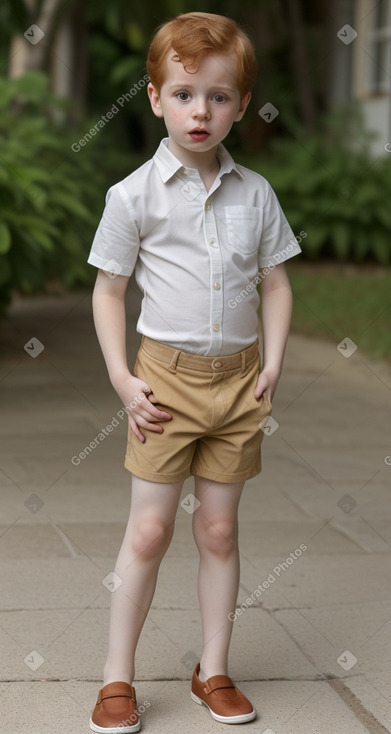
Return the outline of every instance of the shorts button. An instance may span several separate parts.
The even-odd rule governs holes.
[[[222,362],[218,360],[213,360],[212,365],[212,367],[217,368],[223,367],[222,366]]]

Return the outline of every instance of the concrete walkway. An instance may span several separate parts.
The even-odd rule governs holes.
[[[390,569],[391,529],[391,458],[391,368],[369,359],[358,349],[348,357],[352,347],[341,333],[341,345],[290,335],[283,377],[274,400],[273,418],[277,423],[263,441],[263,473],[247,483],[240,506],[241,584],[230,655],[230,675],[254,702],[259,718],[246,726],[229,726],[229,733],[249,731],[258,734],[380,734],[391,730],[391,574]],[[0,333],[4,350],[0,363],[1,421],[1,524],[0,529],[1,607],[0,615],[2,732],[77,734],[89,731],[88,720],[101,680],[106,651],[110,594],[114,593],[110,574],[121,542],[129,507],[131,475],[123,468],[126,426],[118,413],[122,407],[109,383],[92,323],[90,292],[80,292],[59,298],[54,295],[16,301]],[[144,732],[217,733],[227,729],[189,699],[189,680],[200,653],[201,632],[196,587],[197,553],[191,533],[191,515],[186,501],[178,509],[175,537],[162,564],[157,590],[138,648],[136,688]],[[129,292],[129,318],[133,321],[140,305],[132,286]],[[129,332],[129,350],[131,366],[140,340]],[[100,434],[104,436],[89,455],[81,459],[84,448]],[[183,499],[194,489],[191,478],[183,487]]]

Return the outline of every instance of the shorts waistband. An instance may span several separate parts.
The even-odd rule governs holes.
[[[177,366],[203,372],[225,372],[235,370],[247,371],[257,360],[259,356],[259,338],[249,347],[242,351],[233,354],[213,357],[193,354],[183,350],[179,350],[157,341],[143,335],[141,342],[141,348],[150,356],[169,365],[169,371],[175,373]]]

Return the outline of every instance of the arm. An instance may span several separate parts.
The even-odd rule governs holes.
[[[119,275],[112,279],[103,271],[99,269],[93,294],[93,310],[94,322],[98,338],[106,364],[111,382],[128,412],[130,427],[142,443],[146,438],[141,432],[139,426],[149,430],[162,433],[164,427],[156,425],[158,421],[162,422],[171,418],[170,414],[159,410],[152,405],[155,400],[149,387],[143,380],[131,375],[127,364],[126,347],[126,331],[125,294],[129,278]],[[151,397],[142,394],[149,391]],[[135,407],[129,408],[131,403],[136,403]]]
[[[282,369],[284,354],[290,326],[292,311],[292,292],[284,264],[280,264],[274,267],[263,279],[261,289],[262,303],[263,353],[263,363],[254,394],[258,400],[264,391],[269,394],[270,399],[273,398]]]

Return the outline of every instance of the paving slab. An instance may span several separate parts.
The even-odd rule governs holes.
[[[0,630],[4,669],[2,675],[3,680],[35,680],[43,678],[64,680],[73,679],[99,679],[102,673],[106,652],[109,609],[87,608],[49,609],[14,612],[1,612],[0,617]],[[277,678],[295,679],[317,677],[318,671],[276,620],[270,614],[259,608],[247,612],[245,621],[241,618],[235,623],[230,651],[230,672],[233,677],[251,680]],[[153,607],[149,612],[137,650],[136,661],[138,678],[147,680],[181,678],[186,677],[186,667],[182,659],[200,657],[201,623],[198,609],[165,609]],[[30,670],[25,658],[35,650],[43,659],[39,668]]]
[[[347,360],[337,350],[338,341],[319,341],[291,333],[286,353],[284,373],[273,403],[273,415],[280,427],[263,441],[263,472],[247,483],[239,508],[240,526],[241,582],[237,602],[241,611],[234,624],[230,658],[230,673],[252,699],[261,716],[247,728],[259,734],[340,734],[382,734],[390,728],[390,668],[391,592],[388,584],[391,543],[390,467],[384,460],[391,452],[388,427],[391,402],[391,365],[367,357],[359,349]],[[101,582],[113,568],[128,516],[131,494],[131,476],[123,466],[127,426],[122,422],[78,465],[71,462],[122,409],[110,385],[93,327],[90,292],[16,299],[0,334],[6,347],[0,362],[0,386],[3,420],[0,426],[0,480],[2,488],[2,514],[0,520],[0,644],[3,651],[0,690],[5,730],[75,732],[88,731],[88,718],[100,686],[107,644],[110,595]],[[139,700],[151,702],[142,718],[145,731],[220,731],[221,726],[189,698],[189,678],[200,653],[201,628],[196,589],[198,554],[191,533],[191,518],[179,505],[174,538],[161,567],[156,592],[137,650],[136,686]],[[135,323],[141,294],[131,281],[127,302],[130,323]],[[23,347],[34,335],[42,341],[45,350],[33,360]],[[141,336],[129,329],[129,365],[133,365]],[[308,549],[290,563],[287,559],[303,542]],[[194,490],[192,477],[183,484],[182,497]],[[253,591],[269,578],[269,586],[257,597]]]
[[[240,686],[253,702],[258,714],[257,718],[246,726],[246,730],[252,734],[310,734],[332,732],[336,734],[368,734],[368,729],[340,699],[326,682],[279,682],[247,682]],[[28,730],[30,734],[41,734],[44,730],[70,734],[81,734],[89,731],[88,720],[97,696],[98,684],[94,682],[14,682],[1,694],[3,727],[5,731]],[[213,720],[204,706],[197,705],[190,699],[189,690],[190,681],[166,681],[136,681],[137,700],[141,711],[142,730],[157,734],[164,732],[180,732],[214,734],[221,732],[221,724]],[[243,734],[243,725],[229,725],[231,734]],[[25,703],[22,711],[20,707],[20,701]]]
[[[337,554],[316,556],[308,549],[288,568],[284,563],[285,559],[280,556],[270,557],[249,557],[245,560],[241,559],[241,585],[247,590],[247,595],[269,578],[269,586],[261,588],[262,592],[257,601],[262,606],[269,609],[292,608],[309,608],[325,606],[329,607],[368,603],[382,604],[391,602],[391,588],[385,581],[389,572],[389,557],[385,554],[347,554],[341,557]],[[238,598],[243,601],[243,594]]]
[[[346,683],[349,689],[357,698],[367,710],[376,712],[376,716],[379,722],[385,727],[387,731],[391,731],[391,703],[389,686],[389,682],[391,678],[391,665],[382,667],[381,671],[378,667],[371,670],[367,670],[364,675],[352,676]]]
[[[357,605],[348,603],[343,606],[329,608],[325,605],[319,608],[276,610],[274,615],[309,659],[316,660],[320,671],[326,675],[341,676],[341,669],[358,674],[365,673],[367,669],[373,670],[380,661],[389,661],[391,648],[391,602],[369,602]],[[351,655],[344,669],[344,660],[337,661],[347,649]]]
[[[0,577],[2,582],[1,609],[7,612],[14,610],[60,609],[67,608],[82,609],[87,607],[96,597],[98,590],[102,593],[106,590],[100,587],[106,568],[111,571],[112,565],[111,560],[91,559],[86,556],[73,556],[69,555],[68,558],[61,557],[33,559],[0,560]]]

